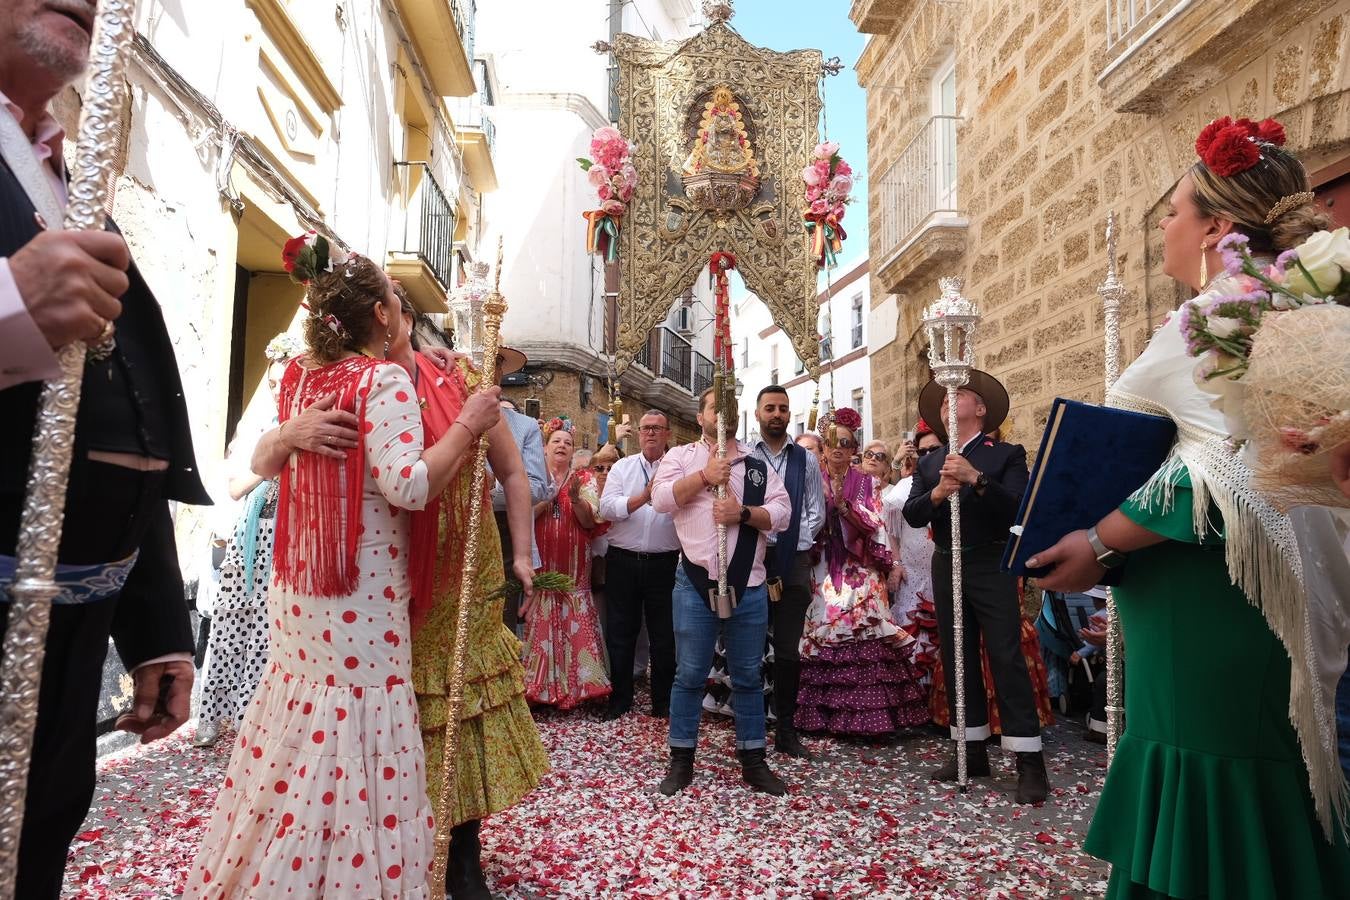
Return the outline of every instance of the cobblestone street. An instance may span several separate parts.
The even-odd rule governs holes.
[[[893,747],[812,739],[820,758],[810,764],[769,757],[791,789],[784,799],[749,794],[740,783],[729,725],[717,718],[703,732],[695,785],[669,800],[654,791],[665,765],[665,723],[640,715],[605,724],[581,713],[544,715],[539,722],[554,770],[523,804],[487,822],[483,830],[485,871],[495,890],[504,899],[628,897],[786,898],[941,897],[1095,897],[1104,891],[1105,866],[1080,849],[1101,785],[1105,753],[1071,723],[1049,728],[1046,747],[1054,797],[1041,808],[1018,807],[1008,797],[1015,780],[1008,757],[993,753],[998,777],[975,782],[967,798],[926,779],[943,752],[942,741],[928,732],[907,737]],[[171,898],[179,895],[228,759],[229,739],[208,750],[192,747],[190,726],[161,744],[113,753],[102,759],[95,805],[72,853],[67,875],[68,896],[79,898]]]

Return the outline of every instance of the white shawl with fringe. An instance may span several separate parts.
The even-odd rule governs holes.
[[[1165,510],[1171,505],[1173,480],[1183,467],[1189,474],[1194,494],[1194,525],[1197,535],[1215,527],[1207,518],[1211,500],[1222,516],[1228,569],[1234,584],[1261,610],[1271,630],[1283,644],[1291,660],[1289,716],[1299,739],[1319,820],[1327,836],[1335,826],[1344,827],[1350,798],[1339,762],[1334,711],[1335,686],[1346,667],[1347,645],[1350,641],[1350,563],[1329,549],[1341,544],[1330,514],[1324,508],[1303,508],[1292,518],[1278,512],[1249,486],[1251,472],[1218,407],[1216,395],[1200,390],[1192,374],[1198,360],[1188,355],[1180,329],[1180,315],[1174,314],[1155,334],[1142,355],[1124,371],[1106,398],[1109,406],[1170,417],[1177,424],[1178,439],[1167,462],[1134,496],[1142,503]],[[1229,277],[1220,277],[1189,303],[1206,302],[1212,294],[1233,292]],[[1305,568],[1304,557],[1318,562]]]

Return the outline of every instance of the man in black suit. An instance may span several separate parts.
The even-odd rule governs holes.
[[[95,726],[103,663],[110,635],[135,685],[133,708],[118,724],[147,742],[169,734],[187,718],[193,674],[193,642],[167,502],[210,503],[196,470],[179,372],[158,303],[131,262],[126,244],[116,231],[78,233],[58,231],[66,200],[61,128],[47,109],[52,97],[82,73],[88,59],[94,2],[52,4],[41,0],[8,0],[0,6],[0,330],[0,418],[7,431],[0,443],[0,636],[9,623],[9,593],[42,380],[60,375],[54,350],[74,340],[93,341],[115,330],[116,348],[110,357],[86,366],[76,427],[57,577],[60,588],[50,618],[20,844],[16,897],[58,898],[69,846],[88,811],[94,788]]]
[[[932,563],[933,585],[952,734],[956,740],[952,542],[949,497],[960,490],[964,634],[964,675],[969,775],[988,776],[990,771],[985,741],[990,735],[980,654],[980,636],[984,636],[1001,716],[1003,748],[1017,755],[1019,804],[1045,801],[1048,787],[1033,688],[1020,645],[1021,613],[1015,576],[998,571],[1005,544],[1029,478],[1025,448],[988,437],[1006,420],[1009,404],[1006,391],[996,378],[974,369],[968,385],[957,394],[958,455],[949,455],[947,446],[921,458],[902,514],[913,527],[932,525],[936,550]],[[945,441],[948,406],[945,389],[930,381],[921,392],[919,405],[922,418]],[[934,780],[953,781],[958,776],[954,752],[951,760],[933,773]]]

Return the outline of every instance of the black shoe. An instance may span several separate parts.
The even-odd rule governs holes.
[[[763,748],[751,750],[739,750],[737,754],[742,766],[743,779],[754,790],[776,796],[786,795],[786,788],[782,781],[774,774],[765,761],[766,754]]]
[[[481,867],[480,820],[470,820],[452,828],[450,846],[445,885],[448,897],[452,900],[495,900],[486,883]]]
[[[611,705],[606,707],[599,717],[601,721],[611,721],[616,720],[624,715],[629,711],[630,707],[623,707]]]
[[[662,719],[668,719],[670,714],[668,705],[654,705],[651,714],[653,718]]]
[[[1042,752],[1017,752],[1018,783],[1015,796],[1016,802],[1020,804],[1034,804],[1044,802],[1047,798],[1049,790],[1048,777]]]
[[[1084,735],[1085,740],[1098,744],[1103,745],[1107,744],[1108,740],[1106,732],[1094,730],[1089,728]]]
[[[798,733],[794,728],[781,725],[777,727],[775,738],[774,747],[776,753],[807,761],[814,761],[814,756],[802,742]]]
[[[988,757],[987,746],[984,741],[967,741],[967,777],[985,777],[991,774]],[[952,753],[947,763],[931,773],[930,779],[934,781],[947,782],[956,782],[958,778],[958,766],[956,754],[955,742],[952,741]]]
[[[672,747],[669,765],[666,775],[659,784],[658,789],[664,796],[672,796],[690,785],[693,779],[694,755],[694,748]]]

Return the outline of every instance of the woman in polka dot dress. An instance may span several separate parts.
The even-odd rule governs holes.
[[[425,790],[425,763],[411,676],[407,558],[408,512],[442,491],[467,456],[467,449],[499,416],[495,390],[474,395],[442,439],[424,451],[421,418],[412,382],[404,370],[381,359],[393,330],[399,326],[399,305],[386,276],[365,256],[327,264],[327,242],[310,237],[287,267],[308,284],[306,334],[309,356],[291,363],[282,382],[281,426],[264,437],[253,457],[256,472],[281,475],[272,586],[268,598],[272,659],[243,721],[221,792],[184,893],[187,898],[342,898],[346,900],[420,900],[428,894],[434,826]],[[327,454],[298,452],[287,425],[302,409],[329,398],[359,439],[346,442],[337,428]]]

